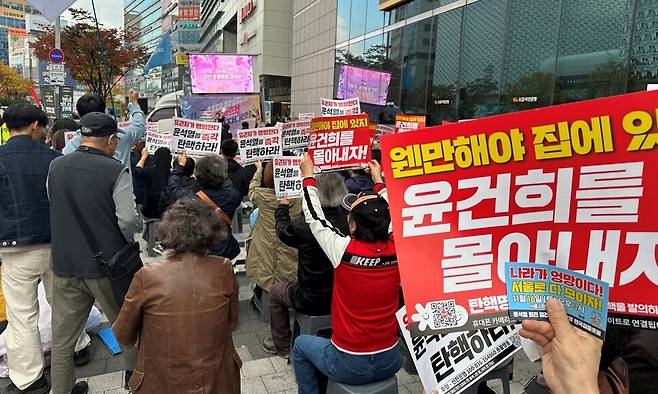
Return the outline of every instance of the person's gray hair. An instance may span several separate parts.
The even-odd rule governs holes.
[[[336,172],[329,173],[320,174],[315,177],[317,185],[319,199],[322,207],[325,208],[335,208],[341,206],[343,198],[348,192],[343,176]]]
[[[197,180],[202,188],[219,189],[228,177],[228,163],[223,157],[217,156],[205,156],[197,160],[194,173]]]

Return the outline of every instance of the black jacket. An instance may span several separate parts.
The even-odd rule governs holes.
[[[275,212],[277,237],[285,244],[298,250],[298,283],[290,288],[290,298],[294,308],[305,314],[318,316],[331,314],[331,301],[333,285],[333,266],[317,242],[304,218],[292,221],[289,214],[289,207],[285,205],[279,205]],[[348,234],[348,227],[346,215],[339,208],[326,208],[324,212],[327,220],[344,234]]]
[[[227,158],[228,168],[228,173],[234,188],[240,192],[243,197],[247,195],[249,190],[249,184],[253,176],[253,173],[250,177],[249,175],[242,166],[233,159]]]
[[[176,200],[171,185],[170,184],[162,193],[160,197],[159,204],[159,213],[161,217],[165,212]],[[187,176],[180,174],[180,184],[183,188],[188,190],[195,194],[201,189],[201,188],[196,179],[192,177]]]
[[[0,147],[0,246],[12,246],[38,244],[47,244],[51,242],[51,229],[49,217],[49,203],[46,188],[46,181],[50,164],[53,160],[62,154],[32,140],[30,136],[14,136],[8,140],[6,144]]]
[[[229,178],[218,189],[200,188],[208,197],[232,219],[236,210],[241,205],[242,197],[238,191],[233,186]],[[168,191],[173,199],[172,203],[181,198],[198,198],[193,191],[185,187],[184,178],[182,174],[182,169],[178,163],[175,163],[175,167],[172,171],[169,181]],[[229,235],[228,239],[221,243],[212,246],[208,254],[211,255],[224,257],[229,259],[233,259],[239,255],[240,249],[238,242],[232,235],[230,226],[228,228]]]

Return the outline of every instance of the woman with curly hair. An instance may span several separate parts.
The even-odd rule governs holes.
[[[167,252],[167,260],[146,265],[135,275],[113,329],[118,341],[125,346],[134,346],[139,340],[138,361],[129,384],[134,393],[172,393],[195,392],[236,394],[240,392],[240,373],[241,361],[235,349],[231,334],[238,324],[238,297],[239,287],[229,259],[207,255],[209,248],[227,237],[229,227],[200,199],[182,199],[168,209],[157,231],[157,237]]]

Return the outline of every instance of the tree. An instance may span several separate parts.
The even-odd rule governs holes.
[[[138,32],[112,28],[101,28],[100,35],[105,49],[104,53],[99,42],[99,37],[93,18],[89,12],[83,10],[71,9],[73,19],[78,23],[65,27],[62,31],[61,37],[62,49],[65,54],[65,63],[70,70],[74,79],[85,84],[91,92],[97,93],[103,97],[107,97],[113,88],[129,70],[143,65],[148,57],[144,46],[131,44],[137,37]],[[48,61],[49,52],[54,46],[54,31],[51,27],[47,32],[31,45],[34,49],[36,56],[41,60]]]
[[[18,74],[16,70],[8,65],[0,63],[0,101],[5,105],[12,103],[23,101],[25,95],[29,93],[31,82]]]

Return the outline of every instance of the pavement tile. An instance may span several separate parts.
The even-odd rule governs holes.
[[[88,381],[90,388],[90,390],[104,392],[108,390],[117,389],[123,387],[123,372],[115,372],[102,375],[94,376],[89,377]]]
[[[242,377],[241,384],[241,394],[263,394],[268,393],[261,377],[256,377],[248,378]]]
[[[289,364],[287,360],[281,357],[275,356],[277,357],[271,357],[270,360],[272,363],[277,373],[293,373],[293,369],[291,364]]]
[[[129,394],[129,391],[122,388],[121,389],[117,389],[109,390],[106,391],[102,394]]]
[[[402,369],[397,373],[397,377],[398,385],[404,385],[410,383],[417,382],[421,381],[420,380],[418,376],[411,375],[404,370]]]
[[[236,345],[236,351],[238,354],[243,363],[248,362],[253,360],[253,358],[251,354],[246,346],[242,346],[238,347]]]
[[[291,390],[297,387],[294,375],[290,373],[276,373],[274,374],[262,376],[263,381],[266,387],[267,393],[272,394],[277,393],[281,393],[287,390]]]
[[[100,359],[96,359],[92,360],[89,364],[79,367],[75,369],[75,373],[76,377],[86,377],[99,375],[106,374],[107,370],[108,360],[102,358]]]
[[[409,383],[403,386],[412,394],[421,394],[423,393],[423,389],[422,385],[419,381],[417,382]]]
[[[268,358],[261,359],[250,361],[243,364],[241,371],[241,375],[246,378],[259,377],[272,374],[276,372],[274,366]]]
[[[107,372],[110,373],[118,371],[124,371],[125,369],[125,361],[124,357],[120,354],[115,356],[114,356],[108,360],[107,368]]]

